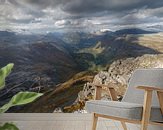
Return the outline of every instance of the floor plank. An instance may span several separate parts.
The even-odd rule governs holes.
[[[6,122],[12,122],[16,124],[20,129],[21,130],[91,130],[91,125],[92,115],[90,114],[78,114],[52,113],[5,113],[0,116],[0,124],[2,124]],[[97,130],[121,130],[121,126],[117,125],[114,121],[106,119],[100,118],[99,119],[97,127]]]

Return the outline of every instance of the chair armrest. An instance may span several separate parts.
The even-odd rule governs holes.
[[[118,101],[116,92],[114,88],[115,85],[111,83],[107,84],[109,85],[99,84],[89,83],[89,85],[94,86],[95,86],[95,100],[100,100],[101,98],[101,90],[104,90],[108,92],[110,96],[113,101]]]
[[[163,92],[163,89],[158,87],[153,87],[143,86],[139,86],[135,88],[140,89],[142,89],[148,91],[154,91]]]

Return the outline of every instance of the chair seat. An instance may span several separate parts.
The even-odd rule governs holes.
[[[143,105],[141,104],[131,103],[125,102],[111,101],[97,100],[94,100],[86,102],[86,110],[89,112],[105,115],[116,117],[123,118],[131,120],[141,120],[142,118]],[[152,107],[151,116],[150,120],[156,122],[163,122],[163,116],[162,116],[160,108],[156,107]]]

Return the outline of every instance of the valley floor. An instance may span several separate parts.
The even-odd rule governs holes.
[[[6,122],[11,122],[16,123],[20,130],[91,130],[91,121],[92,117],[91,114],[77,114],[53,113],[5,113],[0,116],[0,124]],[[121,124],[118,122],[117,122],[110,120],[100,118],[100,121],[99,119],[97,130],[122,130]]]

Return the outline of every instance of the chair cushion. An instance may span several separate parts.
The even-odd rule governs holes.
[[[111,101],[97,100],[94,100],[86,102],[86,110],[89,112],[91,112],[99,114],[106,115],[110,116],[123,118],[133,120],[141,120],[142,118],[143,105],[141,104],[132,103],[124,102]],[[154,107],[153,106],[151,113],[151,121],[162,122],[163,122],[163,117],[161,113],[160,108]]]

